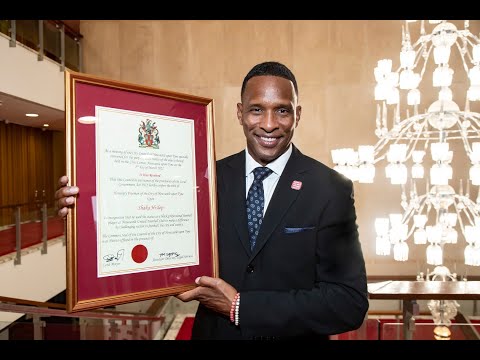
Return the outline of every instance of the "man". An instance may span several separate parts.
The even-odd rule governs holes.
[[[217,161],[218,234],[219,278],[200,276],[196,281],[198,286],[177,296],[182,301],[199,300],[199,305],[192,332],[192,339],[289,339],[326,338],[330,335],[357,329],[362,324],[368,309],[367,287],[365,266],[357,229],[352,182],[327,166],[301,153],[292,143],[294,131],[300,121],[301,107],[298,103],[298,87],[293,73],[283,64],[276,62],[264,62],[253,67],[244,79],[241,90],[241,103],[237,103],[237,117],[243,128],[247,143],[246,150]],[[64,177],[59,181],[62,186],[57,192],[59,215],[66,216],[66,206],[72,205],[78,189],[65,186],[68,179]]]

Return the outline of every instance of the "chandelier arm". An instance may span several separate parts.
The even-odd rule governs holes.
[[[395,136],[395,140],[394,144],[398,143],[402,138],[402,137],[410,128],[413,124],[415,122],[411,121],[411,118],[408,118],[397,124],[395,127],[397,127],[401,129]]]
[[[425,141],[424,150],[427,154],[428,150],[428,148],[430,144],[431,141],[434,140],[433,138],[429,136]],[[424,128],[428,127],[428,120],[425,119],[424,124]],[[424,131],[422,127],[422,132],[423,134],[427,133],[429,134],[431,133],[427,130]]]
[[[396,144],[406,136],[405,133],[410,130],[411,127],[415,124],[416,118],[414,115],[413,117],[406,119],[397,125],[398,127],[403,128],[397,135],[393,144]],[[416,146],[416,145],[421,134],[421,132],[418,132],[418,136],[415,138],[409,138],[408,148],[407,153],[405,160],[409,159]],[[377,147],[380,141],[375,145],[374,156],[379,154],[380,151],[390,142],[391,138],[385,138],[381,140],[385,142]],[[375,159],[374,163],[384,159],[386,155],[385,153],[384,155]],[[413,143],[413,146],[410,145]]]
[[[425,52],[426,46],[427,48],[427,43],[425,42],[421,42],[420,44],[418,40],[413,47],[413,48],[415,52],[415,59],[414,63],[413,68],[416,68],[417,67],[419,63],[421,58],[423,57],[422,53]],[[418,43],[419,45],[419,46],[416,50],[415,48]]]
[[[385,152],[383,155],[379,156],[378,157],[379,154],[382,150],[388,143],[388,139],[386,138],[381,138],[374,146],[374,159],[373,164],[375,164],[380,161],[384,159],[386,155]]]
[[[469,71],[468,66],[465,59],[465,55],[462,50],[460,46],[458,39],[455,43],[456,46],[460,55],[461,61],[462,59],[462,64],[465,72],[468,74]],[[473,60],[468,51],[466,51],[466,54],[471,62],[473,62]]]
[[[457,214],[457,221],[459,222],[460,228],[464,237],[465,237],[465,225],[461,214],[462,212],[467,219],[470,224],[474,224],[474,222],[472,220],[471,215],[464,209],[469,209],[469,207],[467,206],[462,210],[463,209],[459,209],[456,202],[454,202],[454,206]],[[455,196],[459,198],[461,197],[459,196]],[[462,201],[462,199],[458,200],[461,201]]]
[[[474,122],[476,126],[476,128],[474,129],[478,134],[479,137],[480,135],[480,115],[479,113],[467,112],[462,112],[461,115],[463,115],[466,119]]]
[[[466,134],[460,130],[460,134],[462,142],[463,143],[464,149],[468,156],[470,157],[471,153],[472,153],[472,149],[470,144],[468,140],[468,138]],[[461,127],[460,125],[459,127]]]
[[[423,195],[419,197],[420,199],[419,201],[421,205],[420,205],[418,210],[415,210],[415,206],[411,206],[408,214],[403,217],[408,217],[401,223],[407,224],[410,220],[416,211],[416,214],[421,214],[426,204],[427,195]],[[406,239],[410,238],[414,232],[415,228],[415,224],[413,224],[408,231]]]
[[[464,35],[466,39],[469,43],[469,44],[473,46],[479,43],[480,43],[480,37],[478,37],[469,30],[463,30],[467,33]],[[472,37],[473,41],[471,39]]]
[[[463,210],[458,208],[456,203],[454,203],[455,207],[457,211],[457,216],[460,226],[460,228],[464,236],[465,237],[466,237],[465,232],[465,226],[459,212],[463,212],[468,221],[470,225],[475,225],[475,221],[472,218],[478,217],[478,211],[475,210],[474,203],[469,199],[463,196],[463,197],[457,196],[462,199],[458,200],[465,202],[462,200],[466,199],[469,204],[465,204],[465,208]]]
[[[462,39],[472,48],[472,52],[474,46],[480,43],[480,38],[476,36],[468,30],[464,30],[465,34],[462,33]],[[472,64],[476,64],[475,63],[473,60],[472,54],[468,51],[468,47],[465,48],[467,48],[467,52],[466,52],[469,59]],[[473,42],[472,40],[473,38]]]
[[[415,41],[412,46],[415,50],[415,47],[420,46],[424,47],[431,39],[431,35],[429,34],[423,34],[425,35],[420,35],[416,42]]]
[[[479,212],[475,209],[475,204],[472,200],[465,196],[461,196],[461,200],[465,205],[464,212],[468,220],[471,225],[475,225],[475,220],[473,219],[479,216]],[[464,203],[467,202],[467,204]]]
[[[426,194],[418,196],[419,201],[418,199],[419,205],[418,210],[415,210],[415,206],[414,208],[413,206],[413,210],[417,211],[416,212],[417,214],[421,214],[421,213],[425,207],[427,202],[428,195]],[[428,215],[428,212],[427,213]]]
[[[427,54],[425,56],[425,61],[424,61],[422,69],[420,73],[420,83],[423,79],[423,76],[425,72],[428,61],[430,58],[430,54],[433,48],[433,45],[430,45],[430,47],[428,47]]]
[[[410,151],[407,151],[406,159],[404,160],[410,159],[412,155],[413,151],[415,151],[415,149],[418,143],[420,137],[422,133],[423,132],[419,131],[418,130],[417,135],[414,139],[413,137],[412,140],[409,145],[413,142],[413,146],[411,147]],[[413,124],[414,124],[413,120],[412,123]],[[422,129],[423,131],[423,126]]]

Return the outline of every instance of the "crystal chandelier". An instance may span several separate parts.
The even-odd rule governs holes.
[[[374,71],[376,81],[375,94],[377,105],[375,134],[379,139],[375,145],[360,145],[357,152],[351,148],[332,150],[332,159],[336,169],[354,181],[372,184],[375,174],[375,165],[386,159],[385,175],[393,183],[401,186],[401,212],[375,219],[376,241],[376,254],[389,255],[392,248],[394,259],[398,261],[408,260],[410,238],[416,244],[426,244],[426,263],[433,265],[443,265],[444,244],[465,243],[464,257],[466,265],[480,266],[480,194],[477,187],[480,183],[480,114],[470,110],[470,102],[480,100],[480,39],[469,31],[469,20],[463,20],[463,29],[459,30],[453,23],[445,20],[421,21],[418,25],[420,32],[418,39],[414,41],[409,29],[409,24],[417,21],[406,21],[402,28],[402,41],[398,70],[392,70],[392,60],[386,59],[380,60]],[[460,180],[455,188],[449,183],[453,175],[452,160],[460,156],[465,156],[471,165],[464,181]],[[422,103],[422,94],[438,94],[430,105]],[[464,74],[467,87],[459,93],[457,89],[462,86],[457,76],[453,82],[456,73]],[[476,200],[470,199],[473,188],[477,190]],[[465,101],[463,112],[455,101]],[[449,66],[451,60],[460,66]]]

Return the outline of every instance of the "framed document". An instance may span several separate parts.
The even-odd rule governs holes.
[[[213,100],[185,94],[115,81],[65,70],[66,100],[66,148],[67,168],[70,184],[81,188],[76,203],[67,216],[67,311],[72,312],[99,308],[177,294],[195,287],[195,278],[202,275],[217,277],[218,265],[217,253],[216,192],[213,117]]]

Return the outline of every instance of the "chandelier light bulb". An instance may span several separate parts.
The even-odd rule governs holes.
[[[467,225],[465,227],[465,238],[466,242],[470,245],[473,245],[477,243],[480,243],[480,227],[477,226]]]
[[[361,162],[373,163],[374,161],[374,146],[368,145],[360,145],[358,148],[358,157]]]
[[[418,229],[422,229],[424,228],[427,221],[427,216],[423,214],[417,214],[415,215],[414,216],[414,223],[415,227],[420,228]]]
[[[450,151],[449,150],[449,143],[445,142],[439,142],[435,143],[431,143],[431,148],[430,146],[432,159],[437,162],[442,161],[446,161],[448,160]]]
[[[434,265],[442,265],[443,263],[443,252],[441,246],[437,244],[432,244],[428,246],[427,245],[426,256],[426,260],[427,264]]]
[[[387,154],[387,158],[388,162],[393,163],[404,162],[406,157],[407,148],[407,144],[391,144],[389,150]]]
[[[375,95],[375,100],[384,100],[386,99],[386,95],[388,91],[386,85],[383,83],[378,83],[375,87],[374,93]]]
[[[372,183],[374,182],[375,174],[375,168],[373,164],[366,163],[364,164],[359,165],[358,170],[358,179],[359,183]]]
[[[377,66],[379,70],[379,73],[385,75],[391,73],[392,67],[392,60],[390,59],[383,59],[378,61]]]
[[[412,159],[414,162],[419,164],[422,163],[423,159],[425,155],[425,151],[423,150],[414,150],[412,153]]]
[[[391,179],[391,184],[395,184],[400,185],[406,184],[408,175],[407,167],[404,164],[400,163],[393,163],[386,166],[387,177]]]
[[[447,230],[446,239],[446,243],[453,244],[457,244],[458,236],[458,232],[453,228],[448,228]]]
[[[387,91],[386,98],[386,103],[390,105],[393,104],[398,104],[400,99],[400,96],[398,88],[394,87],[390,87]]]
[[[441,242],[441,228],[436,225],[434,226],[429,225],[427,226],[426,227],[426,233],[428,242],[432,244],[437,244]]]
[[[426,244],[427,242],[427,237],[425,229],[416,229],[414,233],[414,244]]]
[[[440,65],[444,65],[448,64],[450,56],[451,51],[449,46],[439,46],[434,48],[434,60],[435,64]]]
[[[376,255],[384,256],[388,256],[390,255],[391,245],[389,240],[388,237],[385,237],[377,236],[376,241]]]
[[[440,101],[452,101],[453,95],[453,94],[450,88],[448,87],[442,87],[440,91],[439,92],[439,97],[438,97]]]
[[[477,44],[472,47],[472,54],[473,62],[475,63],[479,63],[480,61],[480,44]]]
[[[457,222],[458,217],[456,213],[446,213],[441,216],[441,220],[445,223],[446,226],[451,227],[455,227]]]
[[[480,266],[480,247],[469,244],[469,245],[466,246],[464,253],[465,260],[465,264],[473,266]]]
[[[411,49],[402,50],[400,53],[400,66],[404,69],[409,69],[413,68],[415,60],[415,52],[414,50],[410,48]]]
[[[469,177],[472,183],[472,185],[480,185],[480,164],[475,164],[470,168],[469,173]]]
[[[472,164],[479,163],[480,163],[480,142],[473,142],[471,145],[471,152],[469,153],[469,157],[472,163]]]
[[[389,218],[377,218],[375,221],[375,228],[377,235],[382,236],[387,235],[389,231]]]
[[[473,101],[479,101],[480,99],[480,86],[470,86],[470,87],[467,92],[467,96],[468,100]]]
[[[473,86],[479,86],[480,84],[480,69],[479,65],[476,65],[469,70],[468,75],[468,76],[470,80],[470,84]]]
[[[419,90],[415,88],[416,89],[411,89],[408,93],[407,97],[407,101],[408,105],[412,105],[411,106],[420,104],[421,96],[420,92]]]
[[[385,81],[385,74],[384,74],[382,69],[378,66],[374,68],[374,73],[375,79],[378,84],[384,83]]]
[[[407,70],[403,70],[400,74],[399,83],[400,89],[415,89],[418,87],[420,79],[420,75],[416,73],[409,69],[405,69]]]
[[[408,244],[405,243],[407,242],[402,241],[397,243],[393,246],[394,258],[397,261],[406,261],[408,260],[409,250]]]
[[[398,213],[391,213],[393,214],[389,214],[389,219],[392,226],[392,228],[396,227],[402,224],[402,214]]]
[[[433,86],[436,87],[451,86],[452,82],[454,71],[450,68],[446,66],[439,66],[434,70],[433,75]]]

